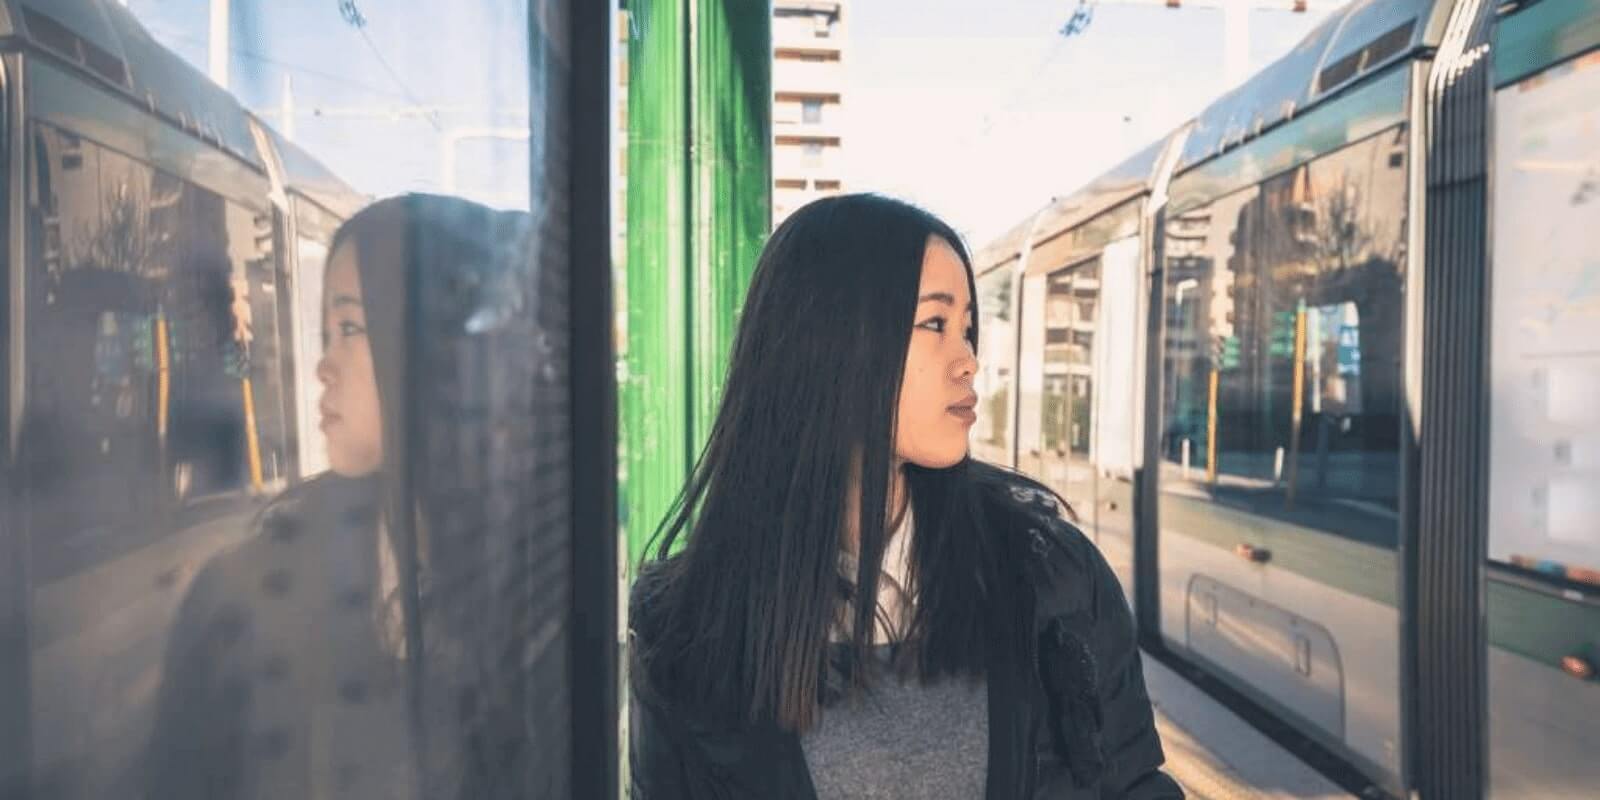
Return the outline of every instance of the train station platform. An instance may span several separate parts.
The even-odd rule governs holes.
[[[1342,800],[1353,796],[1303,762],[1168,667],[1146,653],[1144,660],[1145,676],[1167,760],[1166,771],[1181,783],[1191,800],[1280,800],[1288,798],[1314,798],[1318,800]]]

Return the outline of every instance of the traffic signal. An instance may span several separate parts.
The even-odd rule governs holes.
[[[1221,341],[1218,359],[1218,368],[1225,371],[1239,368],[1240,362],[1240,343],[1237,336],[1226,336]]]
[[[1273,312],[1271,326],[1271,334],[1269,342],[1269,355],[1276,358],[1293,358],[1296,321],[1296,311],[1290,310]]]

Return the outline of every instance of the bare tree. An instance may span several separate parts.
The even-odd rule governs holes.
[[[155,242],[151,232],[148,195],[122,181],[116,188],[103,196],[99,222],[80,234],[68,245],[66,261],[70,268],[91,267],[105,270],[143,274],[148,270],[155,253]]]
[[[1338,186],[1320,200],[1315,227],[1315,244],[1317,261],[1325,269],[1340,271],[1364,264],[1373,254],[1374,238],[1370,229],[1363,224],[1362,215],[1365,200],[1360,186],[1347,173],[1341,176]]]

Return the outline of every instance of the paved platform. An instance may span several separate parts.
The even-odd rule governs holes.
[[[1167,772],[1181,783],[1192,800],[1278,800],[1286,798],[1313,798],[1317,800],[1346,800],[1353,797],[1164,665],[1147,655],[1144,660],[1146,682],[1155,708],[1157,724],[1168,760]]]

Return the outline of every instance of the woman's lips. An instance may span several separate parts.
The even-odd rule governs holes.
[[[972,395],[959,402],[948,406],[946,411],[969,425],[976,421],[976,415],[975,408],[977,403],[977,399],[976,395]]]

